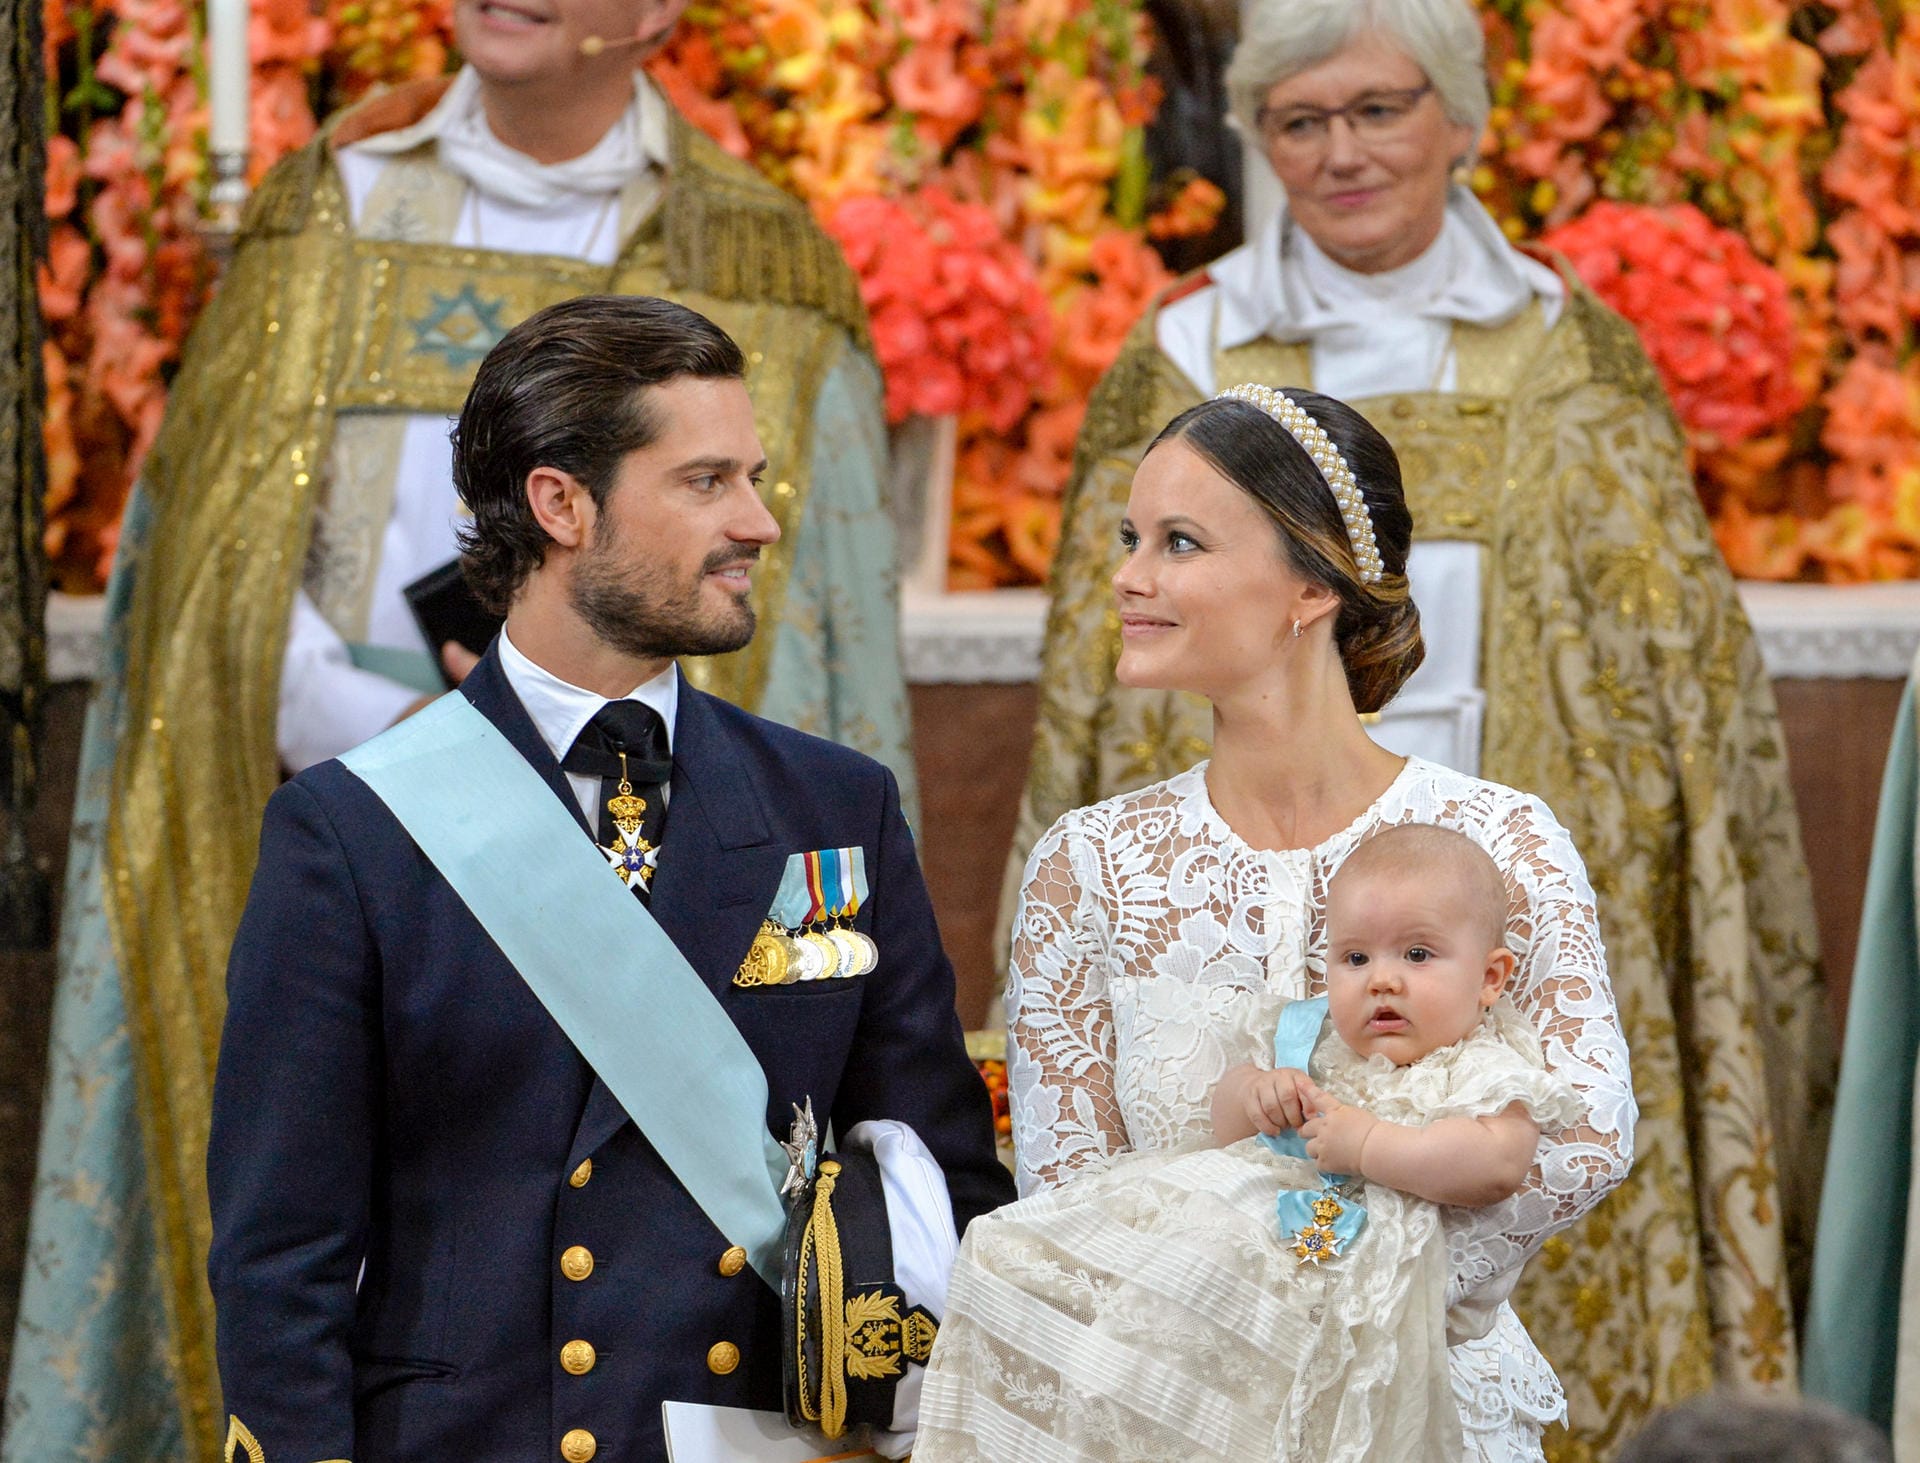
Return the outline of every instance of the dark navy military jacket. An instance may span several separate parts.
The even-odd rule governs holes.
[[[267,806],[258,867],[232,953],[208,1161],[214,1239],[209,1262],[225,1408],[256,1437],[270,1463],[551,1463],[589,1436],[598,1463],[663,1458],[662,1399],[775,1409],[781,1405],[775,1295],[713,1226],[384,804],[338,762],[326,762],[280,787]],[[650,909],[736,1023],[767,1074],[770,1129],[785,1137],[793,1103],[806,1101],[841,1134],[865,1118],[899,1118],[917,1131],[946,1170],[958,1226],[1013,1196],[995,1154],[987,1095],[964,1050],[953,984],[891,773],[867,757],[752,716],[682,683],[674,735],[671,803]],[[772,903],[789,853],[859,845],[872,889],[855,922],[879,947],[878,968],[858,977],[750,989],[731,982]],[[575,796],[490,651],[462,688],[579,817]]]

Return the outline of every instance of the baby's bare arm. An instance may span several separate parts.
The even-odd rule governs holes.
[[[1258,1133],[1273,1135],[1300,1127],[1305,1116],[1301,1087],[1307,1082],[1305,1074],[1293,1068],[1263,1070],[1248,1062],[1229,1069],[1216,1087],[1212,1103],[1212,1118],[1216,1143],[1222,1147]]]
[[[1310,1155],[1323,1172],[1351,1173],[1436,1203],[1482,1208],[1516,1194],[1531,1171],[1541,1129],[1518,1102],[1495,1115],[1481,1118],[1446,1118],[1418,1128],[1385,1121],[1357,1107],[1340,1104],[1309,1083],[1302,1094],[1312,1114],[1301,1128]]]

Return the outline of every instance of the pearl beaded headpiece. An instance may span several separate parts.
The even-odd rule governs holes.
[[[1340,451],[1313,417],[1287,395],[1263,384],[1246,383],[1221,392],[1214,399],[1236,399],[1260,409],[1281,425],[1312,458],[1330,489],[1343,518],[1362,585],[1378,583],[1384,572],[1375,539],[1370,511],[1360,487]]]

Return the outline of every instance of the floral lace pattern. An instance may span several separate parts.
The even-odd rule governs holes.
[[[1538,1031],[1546,1067],[1569,1083],[1586,1112],[1582,1120],[1543,1134],[1533,1171],[1519,1193],[1496,1206],[1442,1210],[1448,1257],[1447,1304],[1478,1315],[1486,1337],[1450,1348],[1456,1394],[1486,1457],[1514,1456],[1491,1438],[1516,1427],[1538,1457],[1538,1411],[1559,1390],[1504,1302],[1526,1258],[1621,1181],[1631,1160],[1635,1105],[1588,878],[1566,832],[1538,799],[1413,759],[1356,823],[1310,850],[1253,850],[1223,822],[1206,794],[1204,763],[1165,782],[1066,814],[1040,842],[1030,860],[1014,934],[1008,996],[1010,1097],[1020,1190],[1029,1195],[1107,1166],[1123,1152],[1191,1149],[1210,1140],[1210,1092],[1230,1064],[1271,1061],[1270,1038],[1281,1001],[1324,990],[1326,883],[1356,845],[1379,828],[1405,822],[1441,823],[1476,839],[1505,873],[1511,898],[1506,940],[1518,958],[1511,999]]]

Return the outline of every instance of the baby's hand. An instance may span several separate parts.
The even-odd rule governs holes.
[[[1247,1079],[1244,1094],[1244,1109],[1247,1119],[1260,1134],[1273,1135],[1300,1128],[1305,1118],[1302,1090],[1308,1082],[1306,1075],[1297,1069],[1281,1068],[1270,1070],[1256,1070]]]
[[[1300,1128],[1310,1158],[1322,1173],[1357,1175],[1361,1173],[1361,1153],[1368,1135],[1379,1120],[1362,1108],[1341,1103],[1325,1093],[1309,1080],[1302,1078],[1300,1094],[1310,1115]]]

